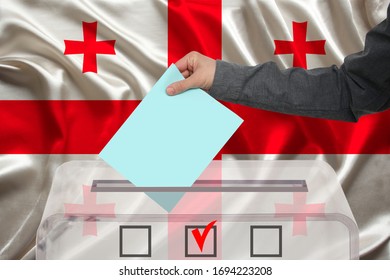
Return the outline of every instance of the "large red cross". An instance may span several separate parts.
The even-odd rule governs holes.
[[[65,217],[69,217],[77,215],[84,215],[84,224],[83,235],[97,235],[96,216],[115,217],[115,203],[101,204],[96,204],[97,196],[97,192],[91,192],[91,187],[83,185],[83,198],[84,204],[64,204],[65,212]]]
[[[307,230],[306,221],[307,217],[323,217],[325,212],[325,203],[313,204],[306,204],[306,199],[307,193],[304,192],[300,193],[298,192],[293,194],[293,204],[281,204],[277,203],[275,206],[276,217],[292,216],[293,220],[293,235],[307,235]]]
[[[83,73],[88,72],[93,72],[97,73],[97,54],[116,54],[114,49],[115,41],[116,40],[96,41],[97,27],[97,22],[87,23],[89,22],[82,22],[83,30],[84,41],[64,40],[65,44],[65,48],[64,55],[77,54],[84,54],[83,63]]]
[[[306,41],[307,27],[307,22],[297,23],[299,22],[293,22],[293,41],[274,40],[275,48],[274,55],[289,54],[293,54],[293,67],[299,67],[307,69],[306,54],[317,54],[322,55],[326,54],[324,48],[326,40]]]

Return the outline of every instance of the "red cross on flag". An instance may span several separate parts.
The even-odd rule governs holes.
[[[64,162],[76,159],[97,159],[97,155],[147,93],[169,65],[190,51],[198,51],[211,57],[245,65],[255,65],[273,60],[280,68],[299,67],[310,69],[318,67],[340,66],[345,56],[363,50],[365,33],[385,18],[388,0],[363,1],[326,1],[210,0],[206,1],[178,0],[124,0],[48,1],[12,0],[1,6],[0,29],[0,162],[0,224],[8,224],[0,231],[0,259],[21,258],[34,248],[34,238],[48,194],[55,169]],[[318,159],[326,161],[335,169],[350,202],[361,231],[361,256],[389,258],[389,199],[386,191],[390,180],[390,133],[389,129],[390,111],[362,117],[357,124],[285,115],[228,103],[223,103],[244,119],[244,123],[220,152],[217,158],[300,159]],[[373,222],[384,219],[382,223]]]
[[[307,27],[307,22],[300,23],[296,22],[293,22],[293,41],[274,40],[275,44],[275,55],[288,54],[293,54],[293,67],[299,67],[307,69],[306,54],[312,54],[325,55],[325,50],[324,46],[325,44],[325,40],[310,41],[306,41]]]
[[[83,27],[84,41],[64,40],[65,44],[65,48],[64,55],[80,54],[84,54],[83,65],[83,72],[93,72],[97,73],[97,60],[96,56],[99,54],[115,54],[114,44],[115,46],[115,40],[98,41],[96,40],[97,30],[97,22],[93,22],[89,23],[87,22],[83,22]]]

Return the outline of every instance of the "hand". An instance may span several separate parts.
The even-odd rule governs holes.
[[[172,84],[167,87],[166,91],[168,95],[175,95],[180,93],[191,88],[201,88],[207,91],[210,89],[213,83],[216,67],[216,62],[215,60],[194,51],[189,53],[175,63],[177,67],[184,77],[185,79],[181,81],[176,82]]]

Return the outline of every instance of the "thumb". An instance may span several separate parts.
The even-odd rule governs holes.
[[[167,87],[166,91],[168,95],[175,95],[183,92],[191,88],[197,87],[194,79],[193,76],[191,76],[184,80],[183,80],[173,83]]]

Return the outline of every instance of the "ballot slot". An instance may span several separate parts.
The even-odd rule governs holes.
[[[129,181],[125,180],[93,180],[91,191],[94,192],[185,192],[189,193],[194,192],[241,192],[239,193],[248,192],[307,192],[308,190],[307,185],[305,180],[198,180],[190,187],[164,187],[160,186],[156,187],[137,187]]]

